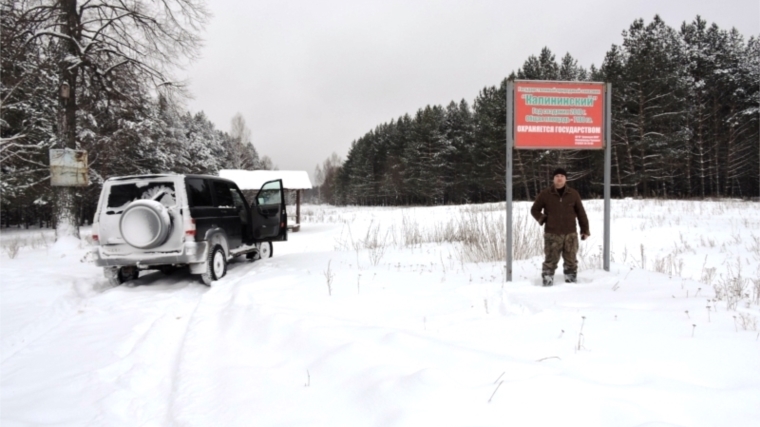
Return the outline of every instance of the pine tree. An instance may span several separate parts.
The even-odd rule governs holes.
[[[452,101],[446,109],[442,130],[445,139],[450,146],[445,161],[448,166],[449,172],[445,175],[447,194],[444,199],[453,203],[464,203],[470,200],[469,190],[478,183],[473,182],[471,178],[474,171],[473,155],[472,151],[474,140],[474,128],[473,115],[467,102],[463,99],[458,104]]]
[[[640,19],[635,21],[624,34],[623,47],[626,53],[626,76],[622,90],[627,92],[625,109],[631,115],[626,121],[627,133],[632,149],[632,155],[636,170],[637,190],[646,196],[665,193],[668,184],[672,186],[674,178],[684,173],[685,143],[682,135],[676,132],[682,127],[681,105],[685,88],[681,76],[682,69],[678,38],[674,30],[667,25],[657,15],[648,26]]]
[[[28,225],[28,211],[33,210],[44,216],[49,216],[53,199],[50,187],[46,185],[49,181],[48,150],[55,141],[55,116],[57,102],[48,82],[56,80],[57,68],[53,58],[54,51],[49,44],[32,38],[32,34],[41,27],[36,14],[26,11],[24,2],[3,2],[0,8],[0,39],[2,43],[2,54],[0,58],[0,131],[0,195],[2,202],[0,207],[7,225],[9,215],[14,212],[19,219],[24,218]]]
[[[633,156],[633,149],[628,132],[632,118],[627,106],[631,103],[631,90],[625,82],[626,74],[625,65],[627,61],[624,51],[618,45],[613,45],[607,53],[601,67],[592,79],[611,83],[613,89],[611,102],[612,114],[612,133],[611,137],[612,151],[612,185],[617,187],[620,198],[628,194],[632,195],[636,187],[636,171]],[[632,193],[627,193],[627,189],[631,189]]]
[[[488,87],[483,89],[473,103],[473,116],[475,127],[475,142],[473,146],[473,177],[479,184],[475,197],[476,201],[489,201],[502,200],[506,193],[506,84],[508,80],[504,79],[499,87]]]

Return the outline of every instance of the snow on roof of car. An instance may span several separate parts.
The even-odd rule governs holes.
[[[258,170],[254,171],[246,170],[219,170],[219,176],[230,180],[236,183],[241,190],[258,190],[268,181],[282,179],[284,189],[292,190],[311,189],[312,187],[307,171]]]

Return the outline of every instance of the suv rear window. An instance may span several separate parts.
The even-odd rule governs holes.
[[[125,209],[128,204],[135,200],[147,199],[151,200],[155,200],[167,207],[175,206],[176,202],[175,188],[173,182],[140,182],[136,183],[119,184],[111,186],[109,193],[106,214],[120,213]]]

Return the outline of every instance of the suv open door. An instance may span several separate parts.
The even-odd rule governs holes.
[[[265,183],[260,189],[251,205],[251,209],[253,237],[255,241],[287,241],[287,218],[282,180],[273,180]]]

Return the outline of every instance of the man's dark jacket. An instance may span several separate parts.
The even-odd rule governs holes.
[[[554,234],[569,234],[577,232],[576,223],[576,218],[581,227],[581,234],[590,235],[588,219],[579,194],[577,191],[565,185],[564,192],[561,196],[553,184],[552,186],[542,191],[537,197],[531,209],[531,214],[541,225],[545,225],[544,232]]]

